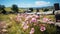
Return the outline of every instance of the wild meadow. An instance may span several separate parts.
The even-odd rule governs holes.
[[[49,15],[45,14],[47,15],[44,14],[40,15],[34,14],[27,14],[24,12],[29,12],[29,13],[38,12],[42,12],[46,11],[44,12],[48,11],[53,10],[53,8],[49,9],[51,8],[47,9],[48,8],[40,8],[42,9],[38,8],[40,9],[36,8],[32,9],[34,8],[31,8],[27,9],[29,8],[22,8],[18,9],[20,8],[16,5],[12,5],[12,7],[8,8],[7,9],[4,5],[0,5],[0,34],[56,34],[56,26],[54,25],[55,23],[55,15],[51,15],[53,14]],[[30,12],[28,11],[30,10]]]
[[[21,14],[7,14],[9,15],[0,14],[0,21],[2,24],[2,26],[1,25],[0,23],[0,28],[2,27],[2,28],[0,31],[2,32],[0,33],[7,34],[55,34],[56,32],[56,28],[53,24],[52,26],[53,23],[54,25],[55,19],[54,15],[48,15],[44,16],[40,15],[42,16],[33,15]],[[49,19],[47,20],[46,20],[45,24],[43,18],[44,18]],[[49,21],[50,20],[52,21]],[[5,24],[5,25],[4,26],[4,24]]]

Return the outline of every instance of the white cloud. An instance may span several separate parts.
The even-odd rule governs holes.
[[[32,7],[32,4],[26,3],[21,3],[21,4],[17,6],[21,7]]]
[[[33,3],[19,3],[21,4],[17,6],[21,7],[38,7],[49,6],[50,4],[50,2],[42,1],[36,1]]]
[[[45,5],[49,5],[50,3],[51,2],[41,1],[36,1],[35,4],[39,6],[42,5],[40,6]]]

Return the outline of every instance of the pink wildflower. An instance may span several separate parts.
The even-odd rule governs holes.
[[[36,15],[35,17],[38,18],[40,17]]]
[[[30,16],[27,16],[25,20],[29,20]]]
[[[48,22],[50,20],[47,18],[43,18],[43,22]]]
[[[23,27],[24,30],[28,29],[29,27],[26,23]]]
[[[33,34],[35,30],[33,29],[35,28],[31,28],[30,34]]]
[[[16,17],[16,21],[21,21],[21,17],[19,15],[17,16]]]
[[[37,19],[36,18],[32,18],[31,22],[37,22]]]
[[[43,26],[41,26],[40,28],[40,32],[41,30],[42,32],[46,30],[47,29]]]

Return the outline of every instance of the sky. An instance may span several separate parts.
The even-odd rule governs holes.
[[[3,5],[7,6],[5,7],[10,7],[14,4],[18,5],[18,7],[24,7],[22,8],[29,7],[44,7],[49,6],[53,6],[54,3],[60,3],[59,1],[60,1],[60,0],[4,0],[0,0],[0,4]]]

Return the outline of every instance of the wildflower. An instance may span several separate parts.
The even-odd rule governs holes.
[[[35,28],[31,28],[30,34],[33,34],[35,30],[33,29]]]
[[[0,24],[0,28],[5,28],[6,24],[6,22],[5,21],[1,21]]]
[[[40,26],[40,31],[42,31],[42,32],[46,30],[45,25],[43,24],[41,25]]]
[[[16,21],[19,21],[17,22],[21,21],[21,20],[20,16],[16,16]]]
[[[28,21],[30,17],[28,15],[25,20],[26,21],[27,19]]]
[[[23,27],[23,30],[25,30],[29,28],[29,26],[25,24]]]
[[[38,18],[40,17],[36,15],[35,17]]]
[[[48,18],[44,17],[43,20],[43,22],[48,22],[50,20]]]
[[[31,21],[32,22],[37,22],[37,19],[36,18],[32,18]]]
[[[27,24],[30,22],[26,21],[26,25]]]
[[[22,26],[23,26],[27,23],[24,22],[22,22]]]

